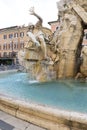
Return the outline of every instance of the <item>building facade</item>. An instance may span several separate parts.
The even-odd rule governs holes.
[[[29,27],[21,26],[11,26],[13,27],[4,28],[0,29],[0,59],[7,59],[15,57],[17,57],[18,51],[19,51],[24,48],[24,46],[26,42],[28,39],[27,34],[26,36],[28,28]]]
[[[53,33],[57,30],[60,24],[60,22],[56,21],[52,21],[47,23],[51,26],[51,29]]]
[[[27,32],[28,30],[28,26],[24,27],[26,26],[11,26],[13,27],[4,28],[0,29],[0,65],[2,60],[6,60],[10,59],[12,60],[15,56],[17,59],[17,55],[20,50],[24,48],[24,46],[28,40]],[[48,23],[51,27],[52,32],[54,33],[58,28],[60,24],[60,22],[56,21],[50,21],[52,22],[48,22]],[[87,29],[84,30],[84,35],[82,45],[87,45]]]

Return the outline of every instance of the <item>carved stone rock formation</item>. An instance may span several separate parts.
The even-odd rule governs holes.
[[[84,46],[82,49],[81,53],[82,63],[80,67],[81,73],[84,77],[87,77],[87,46]]]
[[[60,8],[59,13],[59,17],[62,22],[61,27],[62,25],[62,30],[59,30],[59,38],[60,42],[58,42],[58,47],[60,51],[59,55],[60,59],[59,57],[58,74],[58,78],[62,78],[73,77],[78,73],[80,64],[78,63],[80,62],[79,59],[80,59],[81,47],[83,35],[83,31],[84,27],[87,23],[87,14],[86,9],[82,8],[84,7],[81,0],[77,1],[73,0],[69,1],[65,0],[65,1],[63,0],[62,8]],[[87,1],[85,0],[84,1],[84,2],[87,6]]]
[[[47,52],[48,59],[44,60],[46,59],[43,59],[43,52],[41,48],[40,47],[36,47],[34,43],[33,42],[29,40],[30,41],[26,43],[25,46],[24,51],[21,50],[19,53],[18,58],[19,56],[19,61],[21,65],[25,66],[27,72],[30,73],[31,76],[28,78],[35,80],[37,80],[41,82],[49,81],[57,79],[56,78],[56,72],[54,68],[54,61],[58,59],[56,59],[57,57],[54,53],[53,51],[52,53],[52,48],[50,44],[49,43],[50,38],[51,40],[52,33],[50,29],[42,27],[44,28],[42,29],[44,33],[45,34],[47,39],[44,40],[46,40],[46,44]]]
[[[46,28],[42,28],[43,31],[46,37],[45,36],[47,55],[48,59],[47,60],[43,60],[43,52],[42,48],[38,47],[36,47],[34,43],[31,41],[25,45],[24,53],[22,54],[21,52],[19,55],[19,59],[24,59],[22,60],[18,60],[23,63],[24,60],[24,65],[27,70],[27,72],[31,73],[31,77],[33,77],[37,80],[42,81],[40,82],[52,80],[60,78],[71,78],[75,77],[78,73],[82,73],[83,77],[86,77],[87,75],[87,47],[84,47],[82,48],[83,33],[84,29],[87,25],[87,0],[61,0],[61,1],[57,3],[59,12],[58,14],[58,18],[60,22],[60,27],[56,30],[55,34],[51,34],[53,33],[48,29]],[[81,61],[81,57],[82,55],[83,62]],[[82,53],[81,51],[82,49]]]

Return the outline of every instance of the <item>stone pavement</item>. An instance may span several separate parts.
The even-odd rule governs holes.
[[[12,116],[4,112],[0,111],[0,130],[47,130],[43,128],[42,128],[27,122]]]

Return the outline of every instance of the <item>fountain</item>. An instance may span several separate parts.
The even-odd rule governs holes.
[[[34,8],[31,8],[30,13],[38,18],[39,20],[35,25],[29,24],[28,33],[27,33],[29,40],[26,44],[24,50],[21,50],[18,55],[20,64],[24,65],[26,69],[27,73],[17,73],[5,74],[1,75],[0,80],[0,93],[3,95],[0,95],[0,109],[19,118],[30,122],[50,130],[87,130],[87,111],[86,107],[87,107],[86,103],[87,95],[87,81],[82,79],[86,79],[87,75],[87,47],[85,46],[82,47],[83,31],[87,26],[87,0],[62,0],[57,3],[59,11],[58,18],[60,21],[60,26],[53,35],[51,30],[47,28],[42,26],[43,20],[35,13]],[[72,79],[82,78],[81,80],[74,80]],[[31,81],[37,81],[39,82],[30,82]],[[4,97],[3,93],[6,94]],[[11,97],[8,98],[9,94]],[[51,81],[53,82],[46,82]]]
[[[83,31],[87,26],[87,9],[86,4],[87,6],[87,1],[85,0],[84,1],[78,0],[80,1],[74,0],[61,0],[61,1],[57,3],[59,11],[58,18],[59,21],[60,19],[60,27],[56,31],[54,35],[52,33],[50,29],[43,27],[42,26],[42,21],[43,21],[39,16],[39,21],[40,22],[36,23],[33,33],[34,32],[33,36],[37,34],[38,35],[39,34],[37,30],[39,30],[41,34],[45,35],[45,37],[44,41],[42,37],[42,39],[38,36],[37,40],[40,44],[39,48],[36,44],[35,46],[35,42],[31,36],[29,36],[30,40],[29,41],[25,46],[24,52],[25,52],[24,58],[25,66],[25,67],[30,74],[30,71],[28,71],[32,68],[31,74],[32,76],[34,72],[34,77],[36,77],[36,80],[40,81],[40,82],[58,79],[61,78],[77,78],[81,77],[86,78],[87,74],[86,59],[87,59],[85,55],[84,51],[87,52],[86,46],[85,49],[82,49]],[[36,16],[38,18],[33,9],[30,10],[30,11],[32,15]],[[43,57],[46,57],[47,55],[47,59],[43,61]],[[21,58],[21,56],[18,56],[20,57],[19,62]],[[31,67],[31,63],[32,65],[34,67]]]

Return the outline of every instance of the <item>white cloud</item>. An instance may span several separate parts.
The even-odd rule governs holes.
[[[56,2],[59,0],[51,0],[53,1],[47,0],[0,0],[0,19],[1,17],[0,22],[0,28],[8,27],[12,26],[25,24],[26,25],[30,22],[36,23],[35,22],[38,20],[33,16],[29,15],[29,9],[32,5],[33,6],[35,7],[35,11],[42,17],[44,22],[43,25],[45,26],[49,26],[48,23],[49,21],[53,21],[57,20],[57,16],[58,12]]]

